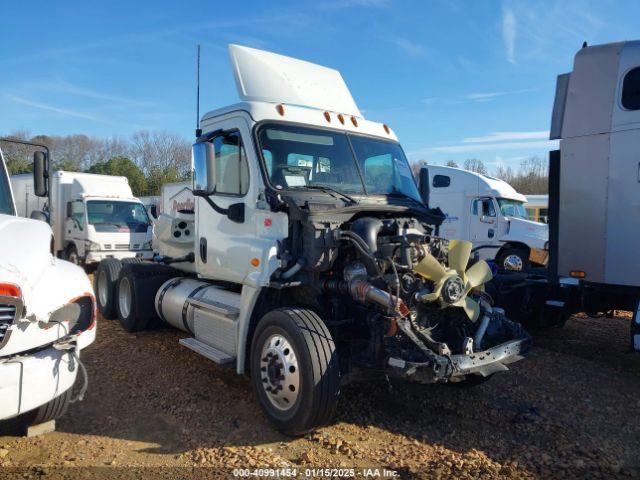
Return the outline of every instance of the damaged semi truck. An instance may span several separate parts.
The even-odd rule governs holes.
[[[194,211],[181,210],[172,215],[161,214],[154,225],[159,254],[153,262],[123,264],[114,259],[102,260],[94,279],[99,308],[106,318],[117,318],[127,331],[138,331],[161,320],[188,333],[179,343],[220,364],[233,365],[239,374],[249,373],[259,402],[270,421],[286,434],[299,435],[331,421],[341,385],[363,370],[425,383],[450,382],[478,383],[523,357],[530,345],[530,336],[516,323],[509,321],[482,288],[493,275],[486,262],[470,260],[471,242],[440,239],[437,230],[445,217],[439,209],[428,208],[428,180],[419,190],[397,138],[389,126],[364,119],[338,71],[275,54],[233,45],[229,49],[241,103],[207,113],[201,119],[193,148],[193,177]]]
[[[21,218],[17,216],[5,163],[0,150],[0,429],[8,425],[21,429],[54,420],[64,413],[72,397],[72,389],[82,371],[86,388],[86,373],[79,359],[80,351],[93,342],[96,334],[96,315],[94,298],[89,280],[82,269],[53,255],[52,229],[43,221]],[[47,173],[48,155],[38,150],[34,158],[35,193],[43,198],[47,193]],[[47,147],[2,138],[3,141],[25,144],[39,148]],[[84,386],[77,397],[82,397]]]

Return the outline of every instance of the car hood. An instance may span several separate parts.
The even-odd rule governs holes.
[[[26,294],[37,282],[46,268],[52,264],[54,260],[50,250],[52,235],[51,228],[45,222],[0,214],[0,280],[6,282],[17,284]]]
[[[547,242],[549,237],[549,232],[548,225],[520,218],[513,217],[509,217],[509,224],[510,222],[508,236],[514,239],[520,238],[523,239],[534,239],[538,241],[536,243],[542,242],[542,246],[534,245],[537,248],[542,248],[545,242]]]

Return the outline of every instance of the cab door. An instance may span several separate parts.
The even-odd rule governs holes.
[[[65,221],[65,231],[66,243],[73,242],[76,248],[79,257],[83,258],[85,254],[85,239],[86,235],[85,231],[86,225],[85,205],[83,201],[79,200],[75,200],[67,203],[67,217]]]
[[[491,247],[498,244],[497,240],[498,220],[495,204],[493,198],[489,197],[479,197],[472,200],[470,220],[470,238],[479,254],[479,258],[484,259],[493,258],[496,249]]]
[[[261,246],[256,240],[256,210],[259,180],[258,164],[254,150],[246,147],[252,142],[248,124],[244,118],[238,117],[217,123],[214,130],[221,130],[220,134],[211,139],[215,153],[214,167],[215,183],[214,193],[206,197],[196,196],[196,261],[198,273],[201,277],[238,283],[243,283],[248,275],[261,266],[255,259],[261,260]],[[219,210],[227,210],[233,204],[244,204],[244,218],[240,222]]]

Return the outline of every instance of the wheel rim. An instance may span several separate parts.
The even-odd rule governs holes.
[[[505,270],[522,271],[523,269],[523,261],[519,255],[511,254],[506,257],[503,263]]]
[[[105,270],[101,270],[98,276],[98,295],[101,306],[105,306],[108,301],[108,294],[107,275]]]
[[[77,253],[75,250],[71,250],[68,257],[68,260],[72,263],[77,265],[78,263],[78,258]]]
[[[260,367],[261,384],[271,404],[278,409],[284,411],[291,409],[294,405],[299,395],[300,383],[298,360],[294,350],[289,341],[282,334],[274,334],[269,337],[264,344],[261,352]]]
[[[131,302],[132,298],[131,285],[129,280],[127,277],[123,277],[120,282],[118,295],[119,307],[121,315],[125,318],[129,317],[131,310]]]

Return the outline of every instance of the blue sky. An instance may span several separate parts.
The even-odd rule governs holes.
[[[468,1],[330,0],[326,1],[176,2],[152,1],[79,2],[4,2],[0,31],[0,134],[24,129],[34,134],[62,134],[83,133],[98,136],[126,136],[140,129],[166,130],[192,138],[195,121],[195,45],[202,44],[202,111],[237,101],[234,81],[228,65],[227,43],[236,43],[269,50],[340,69],[366,118],[387,123],[396,130],[411,160],[425,159],[431,163],[478,157],[493,168],[501,164],[517,166],[523,157],[544,154],[554,143],[547,141],[556,75],[571,70],[573,56],[584,40],[592,44],[639,37],[640,1]]]

